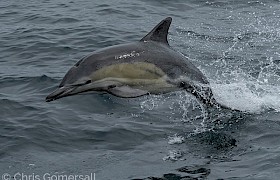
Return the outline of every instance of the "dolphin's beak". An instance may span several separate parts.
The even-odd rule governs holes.
[[[102,91],[107,89],[107,86],[109,86],[113,84],[117,84],[113,81],[103,82],[94,82],[92,83],[88,81],[85,82],[76,84],[68,85],[60,87],[46,97],[46,102],[48,102],[56,100],[64,97],[73,95],[78,94],[89,91]]]
[[[120,82],[116,82],[111,80],[112,81],[94,81],[96,82],[87,81],[83,83],[80,83],[68,85],[60,87],[46,97],[46,102],[48,102],[56,100],[64,97],[82,93],[84,92],[93,91],[106,91],[112,86],[120,86],[121,84]]]
[[[67,86],[65,87],[61,87],[57,89],[46,97],[46,102],[55,101],[53,100],[59,99],[63,97],[64,97],[76,94],[79,92],[76,91],[77,87],[78,86]]]

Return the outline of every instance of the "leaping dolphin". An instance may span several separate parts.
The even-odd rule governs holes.
[[[186,57],[172,49],[169,45],[167,37],[172,18],[168,17],[162,21],[157,25],[144,37],[140,41],[131,43],[112,46],[98,50],[80,60],[67,72],[59,86],[56,90],[46,97],[46,101],[49,102],[60,98],[77,94],[89,91],[103,91],[119,97],[128,98],[133,98],[149,94],[159,94],[166,93],[183,89],[192,94],[200,101],[209,107],[213,106],[217,106],[221,107],[214,98],[207,79],[198,68],[195,67]]]

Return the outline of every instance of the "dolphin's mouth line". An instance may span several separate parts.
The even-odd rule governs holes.
[[[72,92],[76,89],[77,89],[78,86],[69,86],[65,87],[62,87],[58,89],[57,89],[49,95],[46,98],[46,102],[54,101],[55,100],[63,97],[72,95],[71,92]]]
[[[67,86],[63,86],[58,89],[57,89],[49,95],[46,98],[46,102],[48,102],[64,97],[76,94],[77,93],[71,93],[74,91],[78,88],[85,85],[89,84],[93,81],[89,80],[88,80],[86,81],[81,83],[73,84]]]

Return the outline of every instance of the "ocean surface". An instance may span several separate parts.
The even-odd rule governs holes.
[[[72,175],[81,175],[74,180],[83,180],[91,174],[91,180],[181,180],[196,179],[279,180],[280,176],[280,0],[274,0],[172,0],[105,0],[101,1],[81,0],[0,0],[0,173],[3,180],[73,180]],[[227,110],[207,110],[192,96],[185,92],[176,92],[163,95],[153,95],[130,99],[124,99],[103,93],[95,93],[66,97],[50,103],[45,102],[45,97],[57,87],[65,74],[78,60],[96,50],[108,46],[137,41],[147,34],[155,25],[168,16],[173,18],[168,39],[172,48],[188,57],[192,63],[202,71],[210,82],[216,99],[221,103],[242,111],[238,112]]]

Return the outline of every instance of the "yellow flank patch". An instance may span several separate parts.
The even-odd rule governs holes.
[[[171,84],[166,81],[167,75],[159,68],[154,65],[155,64],[140,62],[136,63],[124,63],[107,66],[100,69],[91,74],[91,78],[93,81],[106,84],[105,82],[114,82],[117,84],[119,83],[123,85],[127,85],[133,88],[145,90],[151,93],[156,93],[154,94],[173,91],[178,87]]]
[[[116,64],[104,67],[98,70],[91,74],[91,80],[96,81],[107,78],[136,79],[157,79],[161,78],[166,75],[165,74],[162,70],[154,65],[154,64],[142,62],[138,62],[134,63],[124,63]]]

